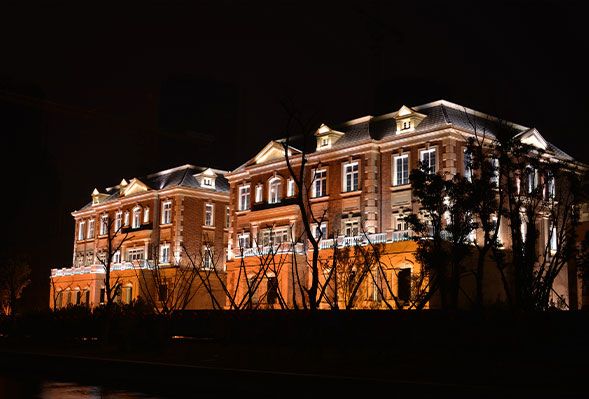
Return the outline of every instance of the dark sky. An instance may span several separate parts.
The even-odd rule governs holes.
[[[46,288],[49,267],[70,267],[74,224],[70,212],[86,204],[94,187],[104,188],[120,181],[186,163],[233,169],[254,155],[269,139],[282,137],[286,116],[280,103],[294,104],[305,115],[315,115],[320,121],[332,124],[369,114],[376,115],[442,98],[525,125],[535,127],[549,140],[581,161],[589,161],[585,144],[585,116],[588,104],[585,55],[589,54],[584,16],[577,8],[564,6],[564,2],[492,2],[488,3],[418,2],[241,2],[225,1],[203,2],[75,2],[57,1],[40,3],[15,1],[0,5],[0,116],[2,120],[4,193],[7,226],[2,232],[3,253],[27,252],[35,271],[35,280],[28,293],[32,304],[36,298],[32,293]]]

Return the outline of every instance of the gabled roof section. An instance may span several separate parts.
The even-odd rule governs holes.
[[[124,189],[121,193],[122,196],[126,196],[144,192],[150,190],[150,187],[148,186],[140,180],[134,177]]]
[[[547,149],[548,145],[547,141],[542,137],[536,128],[533,128],[518,134],[514,137],[520,138],[519,139],[522,143],[534,146],[534,147],[539,148],[543,150]]]
[[[278,159],[284,159],[285,155],[284,148],[282,143],[278,141],[272,140],[253,158],[244,165],[247,166],[269,162]],[[289,146],[288,148],[289,150],[288,154],[289,156],[301,154],[301,151],[293,147]]]

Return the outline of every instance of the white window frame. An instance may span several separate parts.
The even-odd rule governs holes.
[[[94,219],[90,219],[88,223],[87,238],[87,239],[91,239],[94,238],[94,227],[95,223]]]
[[[347,237],[356,237],[360,235],[360,226],[359,219],[357,218],[351,218],[349,219],[344,219],[342,220],[343,228],[344,235]],[[355,233],[354,235],[354,231],[355,229]]]
[[[342,184],[342,188],[343,192],[353,192],[359,190],[360,183],[359,174],[359,161],[351,161],[353,162],[344,163],[342,166],[342,177],[343,175]],[[348,177],[350,177],[350,187],[348,184]],[[348,167],[351,167],[352,169],[351,171],[347,171]],[[356,170],[353,170],[353,166],[356,166]],[[354,180],[354,176],[356,177]]]
[[[327,195],[327,169],[318,169],[313,172],[313,180],[312,197],[315,198],[323,197]]]
[[[431,148],[429,149],[420,151],[420,160],[423,164],[424,163],[426,154],[428,155],[427,160],[428,169],[427,172],[429,174],[433,174],[437,173],[438,169],[437,165],[438,159],[438,157],[436,153],[436,148]],[[434,155],[433,170],[429,170],[432,169],[431,162],[431,156],[432,152]]]
[[[472,154],[470,152],[469,153],[467,148],[465,148],[463,152],[463,159],[464,177],[465,177],[467,181],[472,182],[472,169],[470,166],[472,158]]]
[[[293,197],[295,192],[295,188],[294,179],[290,178],[292,179],[288,179],[287,184],[287,197]]]
[[[537,188],[538,184],[538,171],[533,167],[529,165],[526,168],[526,179],[527,191],[529,195],[531,193]]]
[[[150,212],[149,207],[146,207],[144,210],[143,219],[143,223],[149,223],[149,214]]]
[[[499,185],[499,159],[496,157],[491,157],[491,164],[493,168],[493,174],[491,178],[491,183],[496,187],[500,186]]]
[[[257,185],[255,188],[255,202],[257,203],[261,203],[263,200],[263,186],[261,185]]]
[[[393,185],[396,186],[406,185],[409,184],[409,158],[408,154],[402,154],[393,158],[393,168],[394,166],[393,175]],[[402,167],[401,170],[402,179],[403,180],[399,181],[399,165],[398,163],[401,159],[401,165],[405,166],[403,160],[406,160],[406,167]],[[405,175],[408,176],[405,181]]]
[[[551,200],[555,199],[555,193],[556,189],[555,184],[555,180],[554,176],[547,176],[547,180],[546,189],[547,193],[546,194],[546,198],[547,200]]]
[[[226,206],[226,211],[225,228],[227,228],[228,229],[230,225],[230,207],[228,206]]]
[[[205,208],[204,225],[207,226],[214,226],[214,205],[212,204],[205,204]]]
[[[170,246],[169,244],[165,244],[160,246],[160,263],[163,264],[169,264],[170,262]]]
[[[552,225],[551,227],[550,234],[550,249],[551,255],[553,255],[557,252],[558,246],[557,235],[557,231],[556,226]]]
[[[327,222],[323,222],[319,224],[314,224],[311,226],[314,238],[318,240],[318,233],[320,229],[323,231],[323,235],[322,235],[321,239],[327,239],[328,237],[328,224]]]
[[[129,211],[127,211],[129,210],[125,211],[124,218],[124,226],[129,226]]]
[[[249,232],[247,233],[243,233],[238,235],[237,240],[238,248],[249,248],[250,246],[250,236]]]
[[[243,185],[239,187],[239,210],[242,211],[248,210],[250,207],[250,185]]]
[[[121,254],[120,250],[118,251],[117,251],[113,254],[112,261],[113,264],[120,264],[121,262]]]
[[[211,177],[203,177],[202,182],[203,182],[203,186],[209,187],[213,187],[213,181]]]
[[[166,225],[171,223],[172,205],[172,201],[165,201],[162,205],[162,214],[161,223],[162,225]]]
[[[144,248],[140,247],[142,248],[131,248],[127,250],[127,260],[130,262],[137,261],[141,261],[145,259],[145,253]]]
[[[138,206],[134,208],[133,209],[132,228],[139,228],[141,225],[141,207]]]
[[[108,215],[102,215],[100,221],[101,219],[100,226],[100,235],[107,235],[108,233]]]
[[[398,215],[394,215],[394,221],[393,230],[396,231],[405,231],[409,230],[408,223],[405,219],[405,214],[396,214]]]
[[[122,225],[122,211],[117,211],[115,215],[115,234],[120,232]]]
[[[281,195],[282,183],[280,178],[279,177],[275,177],[271,179],[270,179],[268,183],[268,202],[269,204],[273,204],[280,203],[281,201]]]
[[[203,248],[203,252],[202,267],[205,270],[213,270],[214,264],[213,266],[212,252],[210,247],[206,246]]]
[[[80,221],[79,224],[78,236],[78,240],[80,241],[84,240],[85,235],[86,223],[85,221]]]

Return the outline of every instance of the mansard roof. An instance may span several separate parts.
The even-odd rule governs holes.
[[[134,183],[144,185],[147,189],[160,190],[173,187],[186,187],[195,188],[222,193],[229,193],[229,184],[227,180],[223,175],[228,172],[220,170],[187,164],[181,166],[132,179],[127,187],[122,189],[120,185],[110,187],[105,190],[109,196],[100,203],[102,204],[119,199],[121,195],[121,191],[126,189]],[[201,186],[195,176],[206,171],[213,172],[216,174],[214,187],[205,186]],[[92,208],[92,201],[80,209],[81,210]]]
[[[434,102],[412,107],[402,106],[399,111],[379,116],[367,116],[345,122],[334,127],[345,134],[331,148],[339,148],[371,140],[385,140],[392,139],[402,133],[397,131],[397,119],[399,112],[408,110],[426,116],[411,132],[412,134],[452,127],[458,128],[473,133],[483,133],[494,138],[499,132],[507,127],[517,136],[523,135],[531,129],[525,126],[502,120],[493,116],[444,100],[439,100]],[[546,143],[545,149],[552,152],[561,159],[572,160],[573,158],[549,142],[542,138]],[[538,134],[536,129],[533,130]]]

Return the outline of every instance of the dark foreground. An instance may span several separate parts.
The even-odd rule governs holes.
[[[256,312],[236,314],[199,312],[166,321],[164,329],[159,321],[142,319],[140,324],[142,331],[127,327],[106,345],[89,337],[78,336],[60,340],[46,330],[29,331],[18,339],[7,337],[0,338],[0,398],[39,398],[46,383],[73,383],[79,386],[97,387],[99,394],[76,397],[145,398],[185,398],[205,396],[232,397],[239,395],[266,397],[332,397],[336,395],[365,397],[369,394],[384,394],[390,397],[519,398],[589,398],[587,383],[589,334],[587,314],[563,312],[536,315],[492,314],[467,314],[364,312],[325,313],[319,317],[303,313]],[[72,328],[67,320],[61,320],[64,334]],[[51,341],[40,338],[47,335],[53,336]]]

